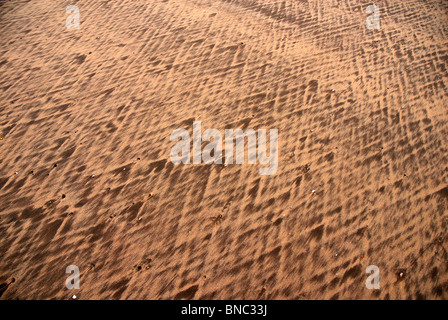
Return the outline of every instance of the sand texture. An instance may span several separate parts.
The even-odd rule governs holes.
[[[448,2],[443,0],[375,1],[381,12],[380,30],[366,29],[367,9],[370,0],[215,0],[1,1],[0,6],[0,299],[71,299],[74,293],[78,299],[448,299],[448,72]],[[200,121],[204,129],[279,129],[278,172],[274,175],[260,176],[259,165],[174,165],[170,159],[170,133],[181,127],[191,132],[193,121]],[[68,290],[65,285],[68,265],[78,265],[81,273],[80,290]],[[380,290],[368,290],[365,285],[368,265],[377,265],[380,271]],[[66,28],[66,6],[77,5],[80,9],[80,30]]]

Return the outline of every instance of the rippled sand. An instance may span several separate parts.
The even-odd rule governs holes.
[[[388,299],[446,299],[448,295],[447,248],[448,200],[447,139],[448,2],[440,0],[375,1],[381,12],[380,30],[366,29],[368,1],[304,0],[232,0],[78,1],[42,0],[38,1],[0,1],[0,138],[0,299],[70,299],[75,292],[78,299]],[[193,121],[202,121],[202,129],[279,129],[279,166],[276,175],[260,176],[259,165],[172,165],[170,133],[179,127],[191,131]],[[80,7],[81,29],[67,31],[65,8],[72,3]],[[79,266],[81,274],[80,290],[68,290],[65,285],[68,265]],[[380,290],[368,290],[365,285],[368,265],[380,267]]]

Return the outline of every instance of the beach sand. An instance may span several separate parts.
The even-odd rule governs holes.
[[[448,2],[441,0],[376,1],[381,17],[379,29],[366,29],[368,1],[304,0],[230,0],[78,1],[43,0],[37,1],[0,1],[0,299],[73,299],[84,299],[448,299],[448,152]],[[191,132],[193,121],[201,121],[203,129],[279,129],[278,171],[275,175],[260,176],[260,165],[172,164],[170,133],[181,127]],[[80,290],[66,289],[66,268],[71,264],[80,267]],[[80,30],[66,28],[66,7],[74,4],[80,8]],[[380,290],[369,290],[366,286],[368,265],[380,268]]]

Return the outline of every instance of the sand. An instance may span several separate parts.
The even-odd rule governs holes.
[[[380,30],[366,29],[368,1],[304,0],[218,0],[76,1],[44,0],[36,1],[0,1],[0,299],[71,299],[74,293],[78,299],[446,299],[448,295],[448,158],[448,76],[448,2],[441,0],[375,1],[381,12]],[[260,176],[259,165],[174,165],[170,159],[170,132],[181,127],[191,132],[193,121],[201,121],[203,129],[279,129],[279,167],[276,175]],[[65,28],[65,8],[75,3],[80,9],[80,30]],[[80,289],[68,290],[65,285],[67,265],[80,267]],[[377,265],[380,271],[380,290],[369,290],[366,286],[368,265]]]

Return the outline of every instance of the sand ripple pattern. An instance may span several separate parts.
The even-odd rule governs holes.
[[[381,12],[381,30],[369,30],[364,26],[370,1],[302,0],[230,0],[78,1],[43,0],[37,1],[0,1],[0,163],[0,299],[69,299],[73,293],[65,288],[65,268],[71,264],[81,267],[81,288],[75,294],[82,299],[448,299],[448,167],[448,109],[448,2],[440,0],[375,1]],[[191,129],[194,120],[202,122],[203,129],[279,129],[279,168],[275,176],[260,176],[258,165],[173,165],[170,161],[170,133],[177,128]],[[65,29],[65,7],[74,3],[81,9],[81,30]],[[381,290],[367,290],[365,268],[372,263],[381,269]]]

